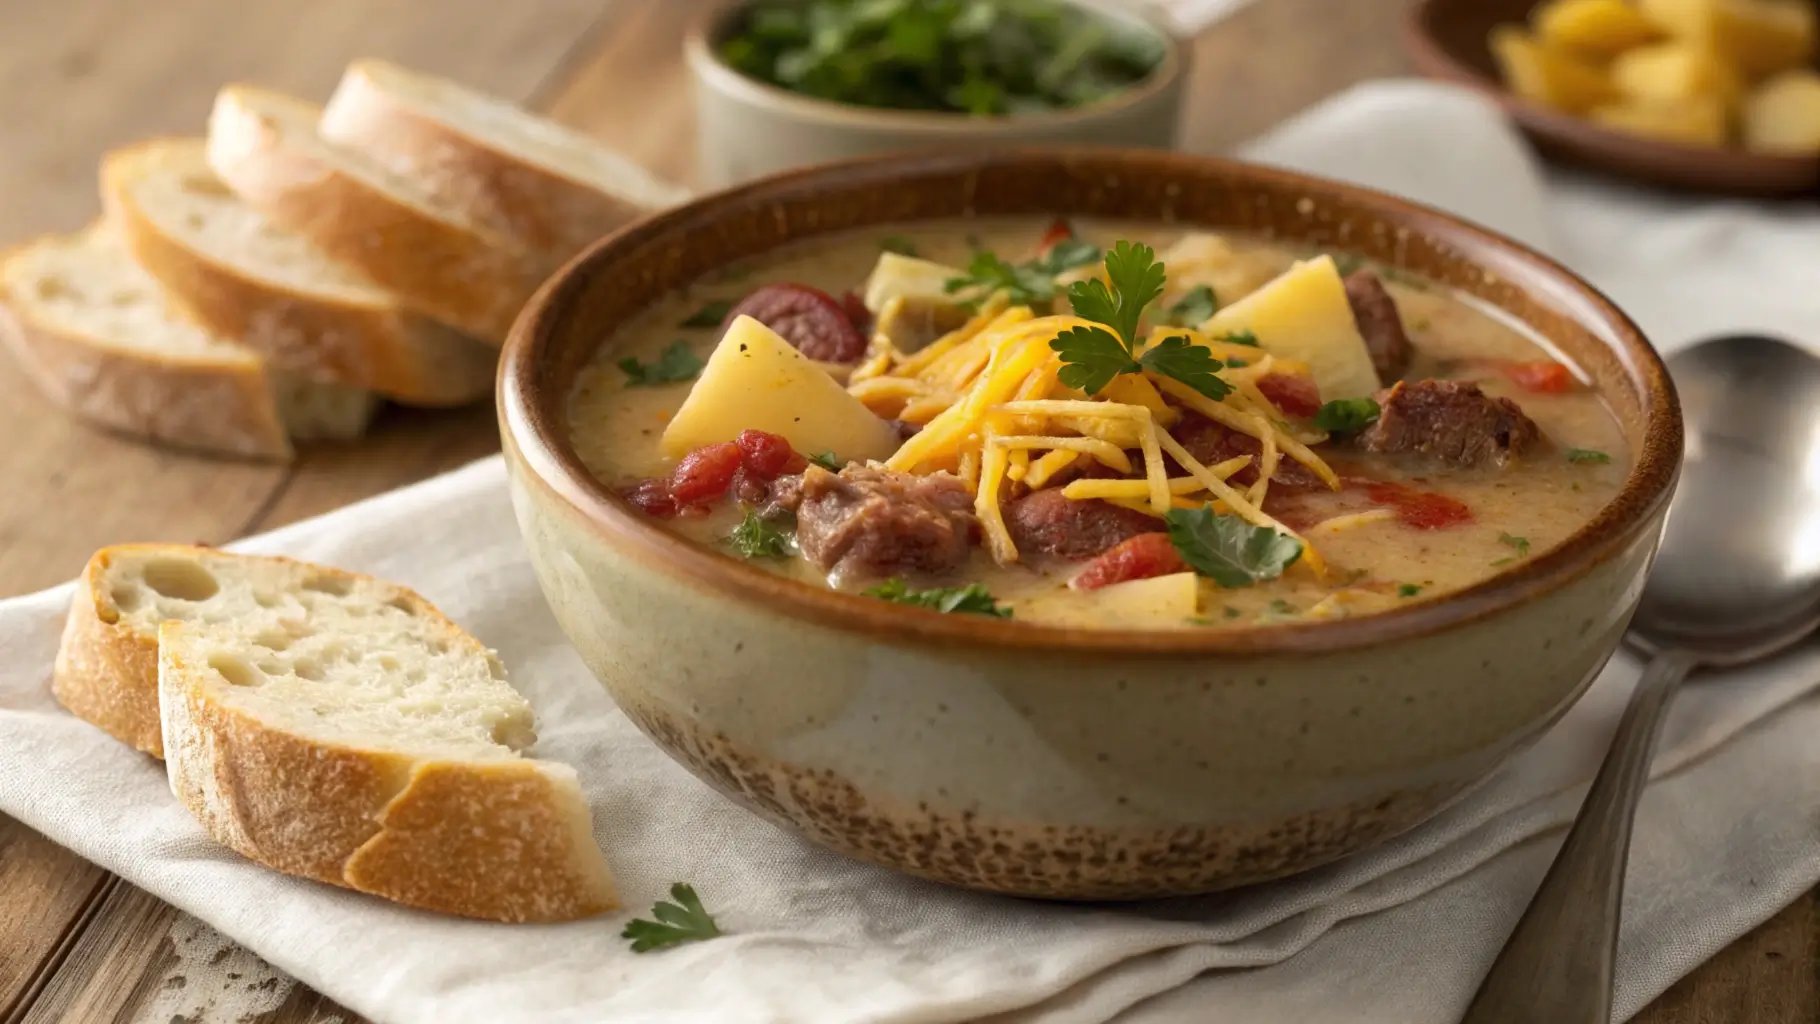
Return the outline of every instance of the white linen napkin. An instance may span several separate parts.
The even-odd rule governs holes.
[[[571,651],[545,608],[519,544],[497,459],[241,544],[371,572],[414,586],[499,651],[540,715],[539,755],[576,765],[629,910],[587,923],[515,927],[447,919],[265,871],[212,844],[169,796],[160,767],[61,712],[46,686],[69,586],[0,603],[0,810],[206,921],[341,1003],[384,1024],[688,1022],[1097,1024],[1105,1020],[1421,1024],[1453,1021],[1540,877],[1597,764],[1638,668],[1620,656],[1558,727],[1472,797],[1427,826],[1370,853],[1290,881],[1214,897],[1096,908],[987,897],[911,880],[825,853],[737,809],[669,761],[617,712]],[[1388,82],[1364,87],[1319,108],[1252,147],[1251,155],[1424,197],[1543,246],[1609,289],[1667,346],[1719,327],[1751,326],[1820,339],[1820,308],[1810,303],[1820,220],[1812,211],[1643,198],[1609,187],[1543,176],[1489,106],[1443,87]],[[1619,979],[1619,1020],[1820,880],[1820,644],[1689,688],[1675,707],[1636,830]],[[728,937],[653,954],[631,955],[618,930],[678,880],[694,883]]]

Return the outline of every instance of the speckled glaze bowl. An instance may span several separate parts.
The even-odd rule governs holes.
[[[1444,214],[1383,195],[1278,170],[1149,151],[1040,150],[889,158],[834,165],[778,176],[651,217],[598,244],[545,286],[515,326],[504,352],[499,410],[517,517],[548,600],[575,647],[627,714],[673,757],[737,802],[836,851],[912,874],[985,891],[1071,899],[1123,899],[1199,893],[1296,873],[1371,846],[1423,822],[1538,737],[1582,692],[1615,649],[1639,596],[1680,464],[1683,427],[1666,370],[1634,325],[1600,294],[1546,258]],[[1637,462],[1620,497],[1562,546],[1464,592],[1368,618],[1200,631],[1085,631],[904,608],[789,581],[669,534],[590,478],[567,440],[564,406],[577,370],[646,302],[730,262],[820,234],[889,223],[977,214],[1155,219],[1354,250],[1460,288],[1539,330],[1591,375],[1621,422]]]
[[[892,152],[995,145],[1070,144],[1170,147],[1175,144],[1193,50],[1145,5],[1103,0],[1072,0],[1136,31],[1153,35],[1164,47],[1164,59],[1146,79],[1102,102],[1078,109],[1033,115],[980,117],[934,112],[883,110],[835,103],[791,92],[746,76],[724,63],[715,51],[745,3],[737,0],[720,4],[692,26],[683,44],[695,94],[699,174],[705,185],[718,188],[779,171],[835,160]]]

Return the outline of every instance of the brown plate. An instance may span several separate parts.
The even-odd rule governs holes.
[[[1664,187],[1746,197],[1785,197],[1820,193],[1820,158],[1765,155],[1738,150],[1687,146],[1621,133],[1519,98],[1502,85],[1486,37],[1495,25],[1526,22],[1535,0],[1423,0],[1410,11],[1405,34],[1406,47],[1416,68],[1430,78],[1468,86],[1497,101],[1544,155],[1563,162],[1593,168],[1636,181]]]

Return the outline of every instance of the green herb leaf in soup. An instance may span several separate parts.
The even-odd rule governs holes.
[[[632,919],[624,928],[620,937],[630,940],[633,953],[643,953],[664,947],[716,937],[722,934],[715,920],[705,909],[692,887],[684,883],[676,883],[670,891],[672,901],[657,901],[651,914],[656,920]]]
[[[1143,368],[1132,356],[1121,340],[1109,331],[1097,327],[1077,326],[1060,334],[1051,341],[1051,348],[1060,355],[1063,363],[1057,377],[1064,385],[1082,390],[1090,395],[1096,394],[1120,374],[1139,371]]]
[[[1171,510],[1166,517],[1170,539],[1185,562],[1198,573],[1227,588],[1238,588],[1278,577],[1303,554],[1301,541],[1270,528],[1252,526],[1236,516],[1218,514],[1206,508]]]
[[[748,559],[765,558],[782,559],[791,554],[790,542],[793,532],[782,525],[765,518],[754,509],[747,509],[742,521],[727,538],[728,545],[740,556]]]
[[[1236,332],[1221,336],[1213,340],[1228,344],[1256,348],[1261,347],[1254,332],[1246,330]]]
[[[1312,420],[1314,426],[1332,433],[1350,433],[1362,430],[1378,419],[1381,413],[1379,403],[1369,398],[1331,400],[1320,407]]]
[[[1215,314],[1219,308],[1219,302],[1213,289],[1207,285],[1199,285],[1169,307],[1163,321],[1170,326],[1197,327]]]
[[[1012,618],[1011,609],[1000,606],[983,584],[976,583],[957,588],[912,589],[901,579],[894,578],[864,591],[864,595],[892,602],[928,608],[945,613],[972,613],[1001,618]]]
[[[656,361],[646,364],[633,357],[622,358],[617,364],[627,377],[626,387],[649,386],[682,382],[694,379],[704,367],[704,361],[692,351],[687,342],[677,340],[664,350]]]
[[[1612,461],[1610,455],[1602,451],[1579,448],[1569,448],[1566,454],[1567,460],[1572,463],[1579,464],[1608,464]]]
[[[879,248],[883,251],[909,257],[918,257],[918,251],[914,241],[902,235],[890,235],[880,239]]]
[[[736,304],[730,300],[710,300],[700,307],[679,325],[684,328],[707,328],[718,327]]]
[[[1209,349],[1201,345],[1191,344],[1184,336],[1169,336],[1143,353],[1139,361],[1144,369],[1181,381],[1207,397],[1217,401],[1231,393],[1232,387],[1217,375],[1218,370],[1225,367],[1226,363],[1214,357]]]
[[[1163,59],[1163,42],[1104,14],[1058,0],[756,0],[718,49],[722,60],[745,75],[804,95],[856,106],[994,116],[1040,113],[1083,106],[1117,94],[1149,76]]]
[[[808,456],[808,461],[817,465],[831,472],[839,473],[845,464],[830,450]]]

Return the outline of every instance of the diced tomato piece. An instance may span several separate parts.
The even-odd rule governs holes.
[[[1518,386],[1533,393],[1552,394],[1567,393],[1575,389],[1577,382],[1570,369],[1565,365],[1547,360],[1538,361],[1504,362],[1499,364],[1500,372]]]
[[[779,475],[797,475],[805,471],[809,465],[809,461],[799,453],[792,451],[789,458]]]
[[[1432,492],[1421,491],[1394,482],[1366,482],[1366,490],[1373,503],[1394,509],[1403,523],[1415,529],[1434,530],[1472,522],[1474,517],[1470,506],[1456,499]]]
[[[1165,532],[1141,534],[1124,541],[1092,560],[1069,583],[1074,590],[1094,590],[1117,583],[1151,578],[1184,571],[1187,566]]]
[[[1318,412],[1322,404],[1319,387],[1311,378],[1297,374],[1267,373],[1256,381],[1259,390],[1270,402],[1287,415],[1299,418],[1311,418]]]
[[[627,501],[647,514],[659,518],[672,518],[678,515],[678,506],[671,494],[669,481],[661,478],[641,480],[620,492]]]
[[[722,442],[699,448],[685,455],[675,468],[670,483],[670,495],[679,506],[705,503],[717,500],[726,494],[736,473],[744,463],[742,450],[735,442]]]
[[[1037,255],[1047,254],[1056,244],[1075,237],[1075,232],[1070,221],[1065,218],[1057,218],[1050,225],[1040,239],[1037,248]]]
[[[735,442],[743,456],[744,466],[765,481],[772,480],[784,472],[792,457],[796,454],[786,439],[778,435],[753,429],[746,429],[739,434]]]

